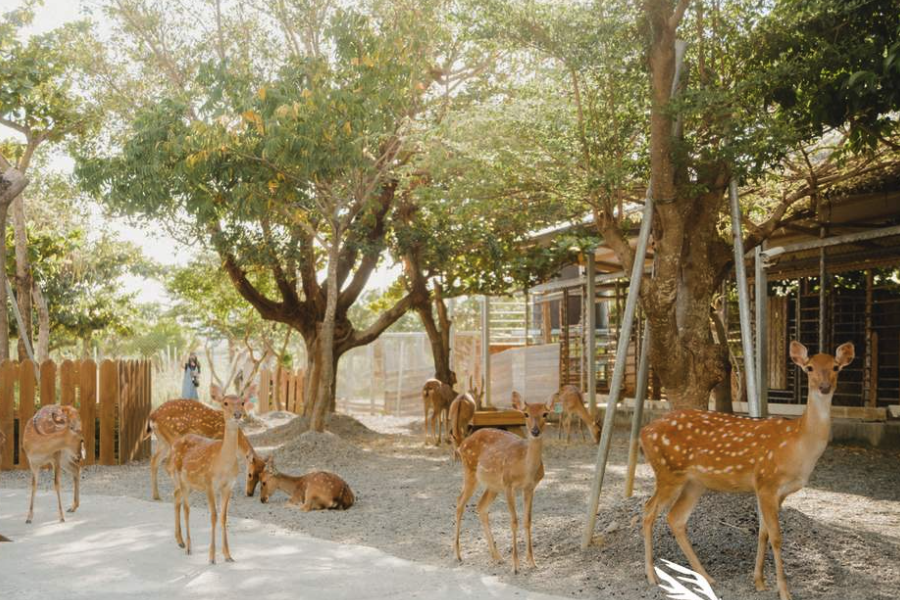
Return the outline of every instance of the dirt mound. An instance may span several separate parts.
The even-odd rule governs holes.
[[[295,439],[280,446],[275,452],[275,461],[278,469],[293,472],[304,472],[315,469],[335,471],[364,459],[366,453],[353,443],[330,432],[319,433],[312,431],[306,431]]]
[[[249,432],[248,437],[253,446],[276,446],[291,442],[309,430],[309,419],[304,416],[295,416],[284,422],[281,418],[271,421],[274,425],[260,432]],[[341,438],[358,441],[377,438],[380,434],[370,429],[351,416],[336,413],[332,413],[326,419],[326,430]]]

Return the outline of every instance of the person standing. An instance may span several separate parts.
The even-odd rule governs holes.
[[[182,398],[189,399],[199,400],[198,390],[200,382],[199,377],[201,369],[197,355],[192,352],[184,366],[184,370],[182,386]]]

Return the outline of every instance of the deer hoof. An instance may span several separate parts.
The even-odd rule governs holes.
[[[236,561],[231,557],[230,556],[225,558],[225,562],[232,563],[233,563]]]
[[[766,583],[764,579],[757,579],[759,580],[755,580],[755,586],[756,590],[760,592],[765,591],[768,589]]]
[[[66,510],[68,511],[65,512],[70,513],[75,513],[77,509],[78,508],[73,506]]]
[[[209,560],[209,564],[211,565],[215,565],[216,564],[216,560],[213,558]]]
[[[184,549],[186,547],[184,543],[185,542],[177,542],[178,547]]]
[[[26,520],[26,524],[32,524],[32,520],[33,519],[29,518]]]

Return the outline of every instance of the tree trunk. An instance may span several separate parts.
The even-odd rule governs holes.
[[[338,286],[339,236],[337,231],[329,248],[328,269],[326,288],[326,305],[324,317],[318,333],[318,353],[319,357],[318,382],[312,414],[310,428],[314,431],[320,432],[324,431],[324,421],[327,410],[332,404],[336,367],[334,348],[335,326],[337,308]]]
[[[450,361],[450,330],[452,323],[447,314],[446,306],[443,299],[440,285],[435,283],[435,291],[434,304],[437,311],[438,319],[436,323],[430,302],[422,303],[416,306],[416,310],[425,329],[430,343],[435,370],[435,378],[453,387],[457,382],[456,374],[451,370]]]
[[[92,350],[92,338],[93,332],[89,332],[82,340],[82,359],[86,360],[91,358]]]
[[[38,337],[38,342],[36,350],[36,358],[39,363],[49,359],[50,345],[50,322],[49,309],[46,300],[36,282],[33,287],[33,297],[38,315],[38,324],[39,328]]]
[[[19,194],[13,202],[13,216],[15,235],[16,281],[16,291],[17,301],[22,319],[24,331],[19,331],[18,352],[18,359],[22,361],[28,358],[26,346],[26,341],[33,347],[32,303],[31,299],[32,287],[32,275],[28,252],[28,246],[23,196]]]

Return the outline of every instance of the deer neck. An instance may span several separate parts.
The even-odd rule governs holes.
[[[809,392],[806,410],[800,420],[801,435],[808,440],[827,444],[830,435],[831,421],[831,408],[833,393],[823,394],[812,387]]]
[[[531,478],[539,471],[542,466],[543,435],[536,437],[530,437],[529,433],[525,458],[525,463],[526,471]]]
[[[238,455],[240,449],[238,440],[240,431],[238,422],[234,419],[226,418],[225,429],[220,455],[224,460],[232,459],[237,460]]]

